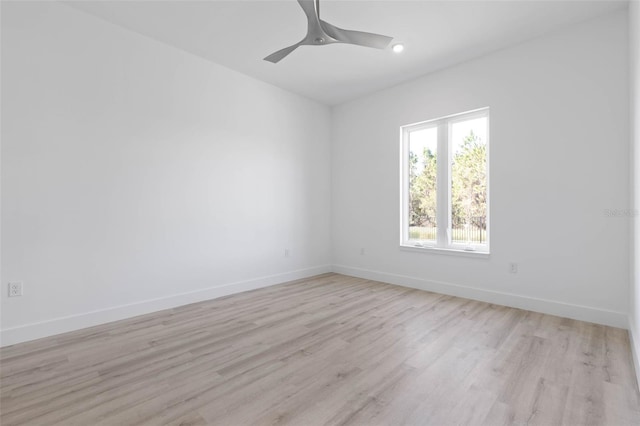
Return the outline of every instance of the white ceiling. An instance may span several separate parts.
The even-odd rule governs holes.
[[[513,45],[565,26],[625,7],[627,1],[524,1],[520,0],[502,1],[433,1],[427,0],[415,1],[349,1],[321,0],[321,18],[339,27],[389,35],[406,46],[404,53],[396,54],[389,49],[379,50],[349,45],[303,46],[276,65],[262,59],[274,51],[299,41],[306,33],[306,18],[296,0],[264,1],[165,1],[112,1],[68,2],[75,8],[261,80],[330,105],[335,105],[457,63]]]

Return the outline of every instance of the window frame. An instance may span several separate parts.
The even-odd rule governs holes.
[[[489,107],[477,109],[420,122],[406,125],[400,127],[400,216],[400,248],[425,252],[434,252],[446,254],[461,254],[473,256],[488,256],[490,252],[490,112]],[[477,118],[485,118],[487,122],[486,147],[486,184],[487,188],[486,203],[486,244],[476,244],[456,243],[452,241],[451,215],[452,211],[451,192],[451,168],[452,162],[451,147],[452,143],[451,139],[452,127],[455,123],[471,120]],[[437,162],[436,185],[437,192],[436,205],[436,242],[416,240],[410,240],[409,235],[409,138],[411,132],[427,129],[437,127]],[[447,226],[440,226],[443,222]]]

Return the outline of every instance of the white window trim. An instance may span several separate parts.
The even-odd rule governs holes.
[[[488,257],[490,252],[490,120],[489,107],[482,108],[400,127],[401,148],[400,153],[400,212],[401,216],[400,225],[400,248],[407,251],[426,252],[444,254],[462,255],[472,257]],[[486,244],[474,244],[470,245],[451,242],[451,161],[449,136],[452,124],[480,117],[487,118],[487,133],[486,142],[487,156],[486,160],[487,174],[487,215]],[[437,226],[437,236],[435,242],[419,242],[410,240],[408,235],[409,225],[409,132],[421,130],[438,126],[438,139],[437,154],[439,160],[444,157],[448,161],[438,161],[437,177],[445,176],[447,182],[437,183],[438,194],[437,201],[436,222],[447,226]],[[442,190],[444,186],[447,190]]]

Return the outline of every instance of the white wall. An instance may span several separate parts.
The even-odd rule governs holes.
[[[597,322],[627,327],[629,275],[629,219],[605,217],[605,209],[628,209],[630,188],[628,100],[627,15],[623,10],[372,95],[334,108],[332,116],[332,240],[334,271]],[[491,255],[488,260],[399,250],[399,126],[487,106],[491,107]],[[508,262],[518,262],[519,273],[508,274]]]
[[[638,212],[640,212],[640,1],[631,1],[629,7],[629,53],[631,94],[630,99],[630,114],[632,154],[632,174],[631,197],[633,201],[632,216],[632,245],[631,250],[630,321],[629,327],[632,340],[632,348],[635,364],[636,374],[640,384],[640,324],[640,228]]]
[[[0,294],[3,345],[211,297],[328,271],[330,260],[330,167],[330,112],[328,108],[97,19],[58,3],[2,2],[2,282],[23,281],[24,297],[8,298],[5,287]],[[285,259],[284,250],[289,248],[291,256]]]
[[[624,209],[630,206],[628,93],[627,32],[626,13],[620,12],[425,77],[335,108],[331,116],[328,108],[55,3],[2,2],[2,282],[23,281],[26,295],[7,299],[6,288],[0,291],[2,345],[327,271],[332,260],[335,271],[609,324],[627,326],[629,274],[630,219],[605,217],[604,209]],[[398,135],[401,125],[485,106],[492,107],[491,175],[492,253],[489,260],[399,251]],[[507,262],[519,262],[519,274],[507,274]],[[638,7],[630,18],[637,35]],[[635,192],[637,201],[640,176],[635,168]],[[632,51],[637,81],[637,43]]]

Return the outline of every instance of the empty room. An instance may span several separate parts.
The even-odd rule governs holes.
[[[4,425],[302,425],[569,425],[640,426],[640,0],[529,0],[184,0],[36,1],[0,0],[0,179],[0,423]]]

